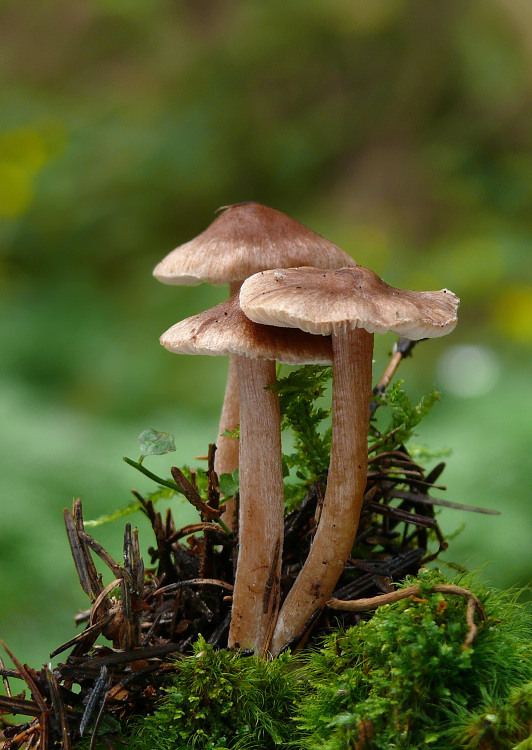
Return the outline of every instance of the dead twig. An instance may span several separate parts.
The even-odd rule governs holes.
[[[403,359],[411,354],[412,350],[419,341],[413,341],[401,336],[394,346],[391,360],[385,370],[379,381],[373,389],[373,395],[377,397],[372,400],[370,404],[370,419],[374,414],[381,402],[378,397],[384,395],[388,386],[396,372],[400,363]]]
[[[211,507],[201,498],[197,489],[185,476],[179,468],[175,467],[171,467],[171,473],[180,491],[193,506],[203,515],[209,519],[218,519],[223,511]]]
[[[431,497],[425,494],[419,493],[411,493],[393,489],[389,496],[401,499],[409,500],[415,503],[452,508],[455,509],[483,514],[496,515],[500,514],[500,511],[472,506],[462,504]]]
[[[421,595],[425,590],[419,585],[414,585],[402,589],[371,598],[345,601],[333,598],[326,603],[329,608],[354,612],[361,612],[376,609],[381,606],[394,603],[403,599]],[[484,607],[478,598],[468,589],[451,584],[436,584],[430,588],[430,592],[459,595],[467,600],[466,620],[468,625],[468,633],[462,648],[468,649],[473,642],[478,630],[474,620],[475,611],[482,621],[486,619],[486,613]]]
[[[2,639],[0,639],[0,646],[3,648],[26,683],[30,691],[32,696],[40,711],[40,742],[42,750],[48,750],[49,725],[48,718],[48,708],[44,699],[32,676],[28,670],[16,657],[9,649]]]
[[[71,742],[67,716],[65,706],[61,696],[60,686],[56,676],[47,666],[45,671],[49,687],[53,711],[57,722],[61,727],[63,746],[63,750],[71,750]]]
[[[99,676],[94,685],[88,697],[84,712],[80,724],[79,730],[80,736],[83,736],[101,696],[102,692],[106,693],[110,685],[107,666],[104,664],[101,668]]]
[[[219,586],[233,592],[233,585],[221,580],[213,579],[198,579],[200,578],[173,583],[151,592],[150,597],[176,591],[187,586],[202,585],[210,585]]]
[[[106,625],[113,619],[114,614],[112,613],[105,616],[92,625],[90,625],[77,635],[65,643],[60,646],[50,653],[50,658],[53,658],[67,649],[80,643],[87,639],[91,639],[91,645],[94,639],[92,637],[98,635]]]

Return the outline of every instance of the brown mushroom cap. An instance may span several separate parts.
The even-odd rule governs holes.
[[[332,347],[330,337],[316,337],[296,329],[254,324],[241,310],[236,296],[206,311],[178,322],[163,334],[160,339],[161,344],[171,352],[191,354],[218,355],[237,354],[259,359],[268,359],[290,364],[330,364],[332,360]]]
[[[178,247],[167,255],[155,268],[153,274],[159,281],[169,284],[192,285],[204,282],[220,285],[241,281],[251,275],[265,269],[310,265],[320,268],[337,268],[355,265],[353,259],[337,246],[283,213],[254,202],[226,206],[206,230],[190,241]]]
[[[240,305],[245,314],[257,323],[287,327],[296,327],[313,334],[332,334],[343,328],[363,328],[371,333],[391,331],[413,340],[443,336],[453,330],[457,322],[458,297],[448,290],[418,292],[398,289],[388,285],[373,272],[361,266],[332,270],[325,270],[307,267],[272,270],[255,274],[243,283],[240,293]]]

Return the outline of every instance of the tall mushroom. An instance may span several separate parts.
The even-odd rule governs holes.
[[[258,323],[299,329],[315,334],[333,334],[333,417],[331,453],[327,487],[318,526],[307,560],[281,608],[271,647],[275,655],[301,630],[314,611],[325,603],[332,593],[354,544],[366,484],[367,464],[367,442],[371,388],[373,333],[391,331],[414,340],[445,335],[456,327],[459,299],[450,291],[415,292],[397,289],[388,285],[369,269],[358,266],[329,271],[313,268],[301,268],[267,271],[254,275],[243,284],[240,293],[241,308],[249,318]]]
[[[161,344],[171,352],[216,355],[238,354],[238,375],[240,386],[240,469],[239,548],[229,638],[229,647],[239,645],[261,654],[269,647],[279,606],[279,587],[283,540],[284,512],[279,403],[275,392],[265,389],[275,381],[275,360],[291,364],[306,363],[327,363],[332,361],[331,338],[320,338],[292,329],[282,329],[254,324],[240,310],[237,296],[201,314],[179,322],[161,336]]]
[[[153,274],[160,281],[167,284],[194,285],[205,281],[217,285],[230,284],[230,296],[238,293],[242,281],[253,274],[266,269],[306,265],[322,268],[336,268],[355,265],[353,259],[341,249],[295,220],[276,210],[254,202],[236,204],[219,209],[220,213],[207,229],[195,238],[169,253],[155,268]],[[218,474],[232,473],[238,465],[238,440],[223,435],[226,430],[232,431],[239,422],[238,388],[236,360],[233,354],[229,361],[229,372],[219,429],[215,467]],[[234,528],[230,507],[225,520]]]

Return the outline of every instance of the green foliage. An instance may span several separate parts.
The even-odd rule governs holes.
[[[228,473],[224,473],[220,475],[219,480],[219,485],[220,491],[223,495],[228,496],[232,496],[239,492],[239,469],[237,468],[232,474]]]
[[[150,455],[162,455],[176,450],[173,435],[164,432],[160,432],[151,428],[147,428],[140,433],[139,438],[139,445],[142,457]]]
[[[291,738],[292,729],[289,719],[295,701],[303,685],[292,665],[293,659],[288,653],[270,662],[224,650],[217,651],[200,638],[195,645],[193,656],[183,658],[175,663],[176,673],[157,710],[153,715],[139,720],[132,725],[129,747],[133,750],[183,750],[193,748],[200,750],[221,750],[227,748],[260,748],[264,750],[286,745]]]
[[[312,694],[300,707],[298,721],[306,735],[309,749],[340,750],[353,746],[365,736],[372,739],[368,747],[383,750],[394,748],[416,749],[429,746],[437,750],[461,747],[457,738],[457,724],[463,721],[463,712],[478,708],[490,696],[491,700],[502,700],[515,685],[532,678],[532,664],[529,657],[531,645],[532,629],[526,608],[516,605],[515,597],[498,592],[481,592],[480,596],[486,607],[488,619],[480,628],[472,648],[463,649],[467,630],[465,601],[457,597],[430,592],[431,586],[444,580],[438,572],[424,571],[417,580],[424,592],[416,599],[407,599],[380,608],[369,621],[347,631],[334,633],[326,641],[324,648],[310,656],[308,664]],[[504,744],[493,748],[505,750]]]
[[[391,417],[386,427],[377,431],[373,422],[371,425],[369,439],[371,449],[382,451],[393,451],[410,440],[414,433],[414,429],[430,411],[439,398],[439,393],[433,390],[416,405],[414,406],[402,386],[404,380],[398,380],[392,384],[384,395],[376,397],[380,404],[388,406],[391,410]]]
[[[307,365],[294,370],[284,377],[280,377],[272,388],[278,394],[282,418],[282,429],[291,429],[294,436],[294,449],[292,453],[285,455],[283,463],[287,471],[295,469],[294,473],[299,482],[285,483],[285,498],[288,509],[295,507],[301,500],[310,485],[326,475],[328,469],[331,443],[331,428],[323,429],[323,423],[330,415],[330,409],[319,406],[316,402],[324,396],[333,368],[313,365]]]
[[[226,429],[222,434],[223,437],[227,437],[239,439],[240,437],[240,425],[238,425],[232,430],[230,430]]]
[[[331,444],[331,427],[327,425],[332,409],[322,407],[321,402],[332,375],[332,367],[308,365],[294,370],[284,377],[279,377],[272,389],[278,393],[282,418],[282,430],[292,430],[294,438],[294,450],[282,458],[287,474],[294,469],[291,478],[285,485],[285,502],[288,510],[296,507],[312,484],[326,476],[328,470]],[[389,409],[391,413],[385,428],[377,430],[374,422],[370,422],[369,443],[370,449],[392,451],[407,443],[414,434],[414,429],[439,399],[439,394],[433,390],[415,406],[402,387],[403,380],[393,383],[385,394],[377,397],[382,410]],[[431,459],[438,454],[430,453]]]

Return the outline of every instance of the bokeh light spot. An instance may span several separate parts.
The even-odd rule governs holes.
[[[437,368],[438,378],[443,388],[454,395],[466,398],[482,396],[490,391],[496,384],[500,375],[500,364],[498,356],[493,350],[486,346],[474,344],[452,346],[446,350],[439,359]]]

